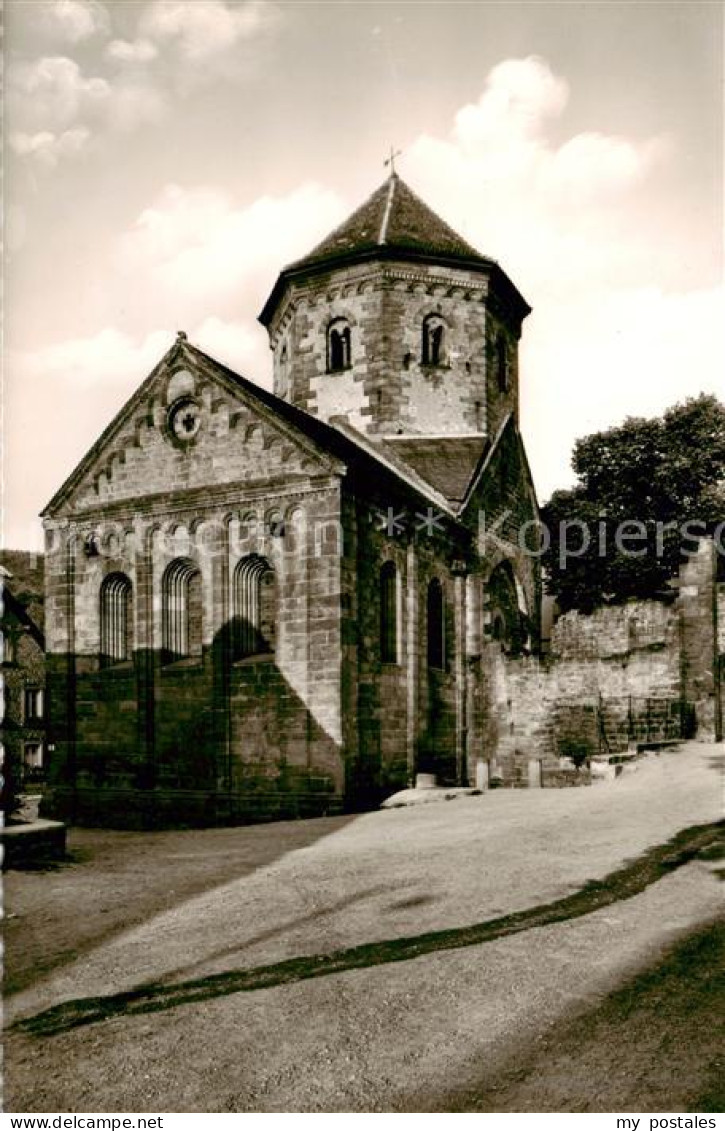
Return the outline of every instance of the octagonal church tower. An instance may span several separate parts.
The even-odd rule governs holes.
[[[394,173],[348,219],[305,257],[283,269],[261,314],[274,356],[274,393],[326,421],[344,417],[354,427],[373,436],[493,436],[510,411],[518,418],[518,347],[522,323],[531,308],[498,264],[465,242]]]

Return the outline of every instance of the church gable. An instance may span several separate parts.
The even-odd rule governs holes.
[[[52,515],[139,500],[143,497],[236,484],[267,486],[332,473],[338,465],[290,422],[275,413],[274,398],[228,370],[180,339],[129,401],[47,507],[45,513]]]
[[[528,531],[528,545],[535,547],[536,533],[526,525],[538,520],[538,508],[535,491],[522,440],[511,414],[501,426],[472,480],[461,510],[461,516],[467,524],[476,526],[479,532],[493,532],[498,540],[507,542],[517,549]]]

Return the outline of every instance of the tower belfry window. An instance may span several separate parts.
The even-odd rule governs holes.
[[[336,372],[351,368],[351,331],[349,323],[344,319],[337,319],[329,325],[327,337],[327,372]]]
[[[445,322],[439,315],[429,315],[423,320],[422,335],[422,365],[437,366],[445,364]]]

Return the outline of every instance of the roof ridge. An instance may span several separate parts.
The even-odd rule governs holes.
[[[484,255],[431,208],[398,174],[394,172],[305,256],[283,267],[282,274],[316,264],[369,252],[381,247],[433,257],[448,257],[490,265],[493,260]]]
[[[386,243],[387,232],[395,191],[397,176],[392,172],[389,181],[389,189],[378,238],[378,243],[382,245]]]

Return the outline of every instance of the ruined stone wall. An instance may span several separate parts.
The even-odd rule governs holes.
[[[610,699],[631,697],[641,700],[658,697],[672,699],[681,699],[680,619],[677,604],[652,601],[633,601],[621,606],[600,608],[588,616],[574,610],[560,618],[552,631],[550,659],[552,676],[555,680],[559,697],[571,701],[598,698]]]
[[[486,708],[479,755],[509,784],[526,784],[530,760],[542,761],[542,784],[556,784],[560,758],[583,753],[609,755],[624,751],[632,741],[667,741],[697,731],[697,738],[712,739],[718,702],[712,676],[715,623],[712,608],[715,595],[707,548],[683,566],[679,598],[666,601],[631,601],[624,605],[600,608],[590,615],[572,611],[561,617],[553,628],[550,653],[545,658],[508,656],[492,641],[484,652],[480,689]]]

